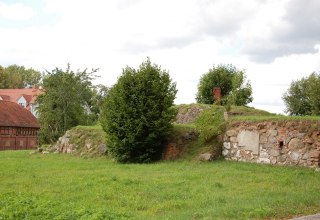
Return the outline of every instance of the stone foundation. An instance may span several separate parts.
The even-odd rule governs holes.
[[[224,136],[223,151],[223,156],[229,160],[244,161],[260,163],[284,165],[295,165],[311,167],[319,167],[320,159],[320,121],[286,121],[272,122],[266,121],[264,122],[240,122],[231,124],[228,128]]]

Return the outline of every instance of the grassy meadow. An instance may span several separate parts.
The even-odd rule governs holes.
[[[0,155],[0,219],[273,219],[286,218],[320,212],[320,173],[311,169],[294,167],[282,167],[225,161],[199,162],[182,160],[149,164],[119,164],[105,158],[85,159],[68,155],[54,154],[30,154],[30,151],[2,151]]]

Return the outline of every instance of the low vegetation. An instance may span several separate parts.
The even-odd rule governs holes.
[[[39,154],[30,155],[29,151],[7,151],[0,153],[0,166],[4,168],[0,170],[0,219],[265,219],[274,218],[278,219],[320,212],[320,173],[309,169],[292,167],[276,167],[263,165],[225,161],[216,161],[212,163],[204,163],[181,161],[156,163],[152,164],[119,164],[102,158],[94,159],[85,159],[68,155],[50,154],[45,155]]]

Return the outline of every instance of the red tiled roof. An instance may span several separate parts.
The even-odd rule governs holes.
[[[41,128],[37,120],[33,114],[29,111],[23,108],[23,107],[16,103],[8,101],[1,101],[0,99],[0,126],[22,127],[39,128]]]
[[[6,95],[0,95],[1,99],[6,101],[10,101],[10,96]]]
[[[15,102],[17,102],[20,97],[23,96],[27,100],[28,104],[34,104],[37,97],[38,96],[43,93],[43,91],[42,89],[30,88],[25,88],[23,89],[0,89],[0,96],[8,96],[10,97],[10,101]]]

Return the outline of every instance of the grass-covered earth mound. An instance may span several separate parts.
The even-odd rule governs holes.
[[[107,156],[107,136],[106,134],[99,125],[95,126],[78,126],[73,128],[66,132],[64,136],[60,137],[56,144],[47,146],[41,146],[38,150],[44,153],[66,153],[83,157],[88,157]]]

